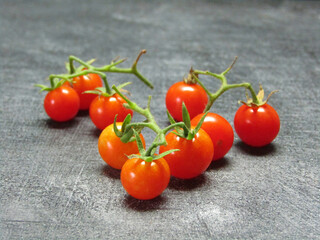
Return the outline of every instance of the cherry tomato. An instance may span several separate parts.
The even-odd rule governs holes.
[[[171,175],[177,178],[184,179],[190,179],[198,176],[202,174],[209,166],[212,160],[214,152],[214,148],[211,140],[208,134],[203,130],[201,128],[192,140],[188,140],[184,138],[178,136],[172,132],[166,135],[167,146],[160,146],[159,153],[161,153],[173,149],[180,149],[180,151],[173,152],[169,154],[164,157],[168,164],[170,168]]]
[[[267,104],[261,105],[263,106],[250,107],[246,105],[242,105],[237,111],[235,115],[234,122],[234,126],[237,133],[240,139],[247,144],[251,146],[258,147],[264,146],[272,142],[276,137],[280,129],[280,120],[278,115],[274,108]]]
[[[80,109],[83,110],[88,110],[91,103],[96,96],[97,95],[93,94],[83,93],[84,91],[97,89],[95,88],[100,87],[104,86],[103,85],[102,81],[99,75],[97,74],[90,73],[90,74],[80,76],[73,78],[73,87],[79,95],[80,99]]]
[[[155,160],[151,162],[147,162],[139,158],[134,158],[126,161],[122,168],[121,173],[121,181],[124,188],[128,194],[137,199],[144,200],[152,199],[160,195],[166,188],[170,180],[170,169],[166,161],[162,158]]]
[[[64,85],[64,86],[59,87],[47,93],[47,94],[44,100],[44,106],[45,110],[49,117],[56,121],[61,122],[67,121],[73,119],[77,114],[79,110],[80,100],[78,95],[76,91],[72,88],[68,86]]]
[[[111,124],[103,130],[99,137],[98,144],[98,148],[100,155],[105,162],[112,167],[117,169],[121,169],[124,163],[128,160],[128,156],[134,154],[138,154],[139,152],[137,144],[134,140],[134,142],[123,143],[118,136],[117,137],[114,131],[113,124]],[[117,122],[116,124],[118,129],[120,130],[123,122]],[[145,147],[145,141],[141,133],[140,137],[142,141]]]
[[[208,113],[201,127],[203,130],[207,132],[211,139],[214,146],[214,152],[213,161],[218,160],[225,156],[232,146],[233,144],[234,139],[234,135],[232,127],[226,119],[225,119],[221,116],[215,113]],[[198,122],[199,122],[203,115],[203,113],[196,116],[196,117],[191,120],[191,124],[196,126]]]
[[[189,113],[191,119],[197,115],[203,112],[208,101],[207,95],[204,89],[200,85],[196,84],[188,84],[182,81],[183,82],[178,82],[172,85],[168,90],[166,96],[166,106],[169,112],[176,121],[182,121],[182,103],[184,102],[186,106]]]
[[[122,122],[128,114],[129,114],[133,115],[133,111],[124,107],[123,104],[127,102],[117,94],[113,95],[109,97],[101,96],[96,96],[96,97],[92,102],[89,109],[89,114],[91,118],[92,121],[98,129],[102,130],[114,122],[115,115],[119,114],[117,115],[117,121]]]
[[[72,87],[71,84],[67,81],[66,81],[61,85],[63,86],[67,86]]]

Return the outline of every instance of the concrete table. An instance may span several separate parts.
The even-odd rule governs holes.
[[[0,67],[0,148],[0,181],[1,187],[0,204],[0,239],[320,239],[319,194],[319,137],[320,9],[319,1],[271,1],[190,1],[43,1],[33,0],[29,1],[0,1],[0,48],[1,52]],[[126,88],[132,92],[132,99],[145,107],[149,94],[153,96],[151,108],[161,127],[168,125],[165,115],[165,92],[175,81],[180,81],[192,66],[197,69],[221,72],[238,56],[238,61],[228,76],[231,83],[250,81],[257,90],[262,83],[267,94],[276,89],[281,91],[271,98],[270,104],[276,108],[281,119],[281,129],[277,138],[272,144],[260,149],[253,149],[243,144],[235,134],[234,145],[225,158],[212,164],[204,174],[192,181],[183,181],[172,178],[168,187],[159,198],[148,201],[138,201],[127,195],[121,185],[119,172],[108,167],[100,158],[97,148],[97,142],[100,132],[95,128],[86,112],[81,112],[73,121],[59,124],[49,120],[43,109],[42,103],[45,93],[40,94],[33,84],[40,83],[45,84],[47,76],[65,72],[64,65],[70,54],[85,60],[96,58],[96,65],[105,65],[118,55],[129,58],[122,66],[129,67],[141,49],[147,49],[148,53],[140,60],[139,69],[155,86],[154,90],[149,89],[132,75],[108,74],[110,83],[134,82]],[[228,91],[217,101],[211,110],[223,116],[233,125],[234,114],[239,106],[237,102],[246,98],[243,89]],[[204,77],[203,82],[213,90],[219,86],[218,82]],[[148,143],[154,138],[153,133],[146,131],[145,136]],[[135,120],[142,119],[136,114]]]

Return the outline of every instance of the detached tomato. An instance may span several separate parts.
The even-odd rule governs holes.
[[[73,78],[73,87],[79,95],[80,99],[80,109],[83,110],[88,110],[91,103],[96,96],[97,95],[87,93],[83,93],[84,91],[93,90],[97,88],[98,87],[102,87],[103,85],[102,81],[99,75],[97,74],[89,73],[91,74],[84,75],[77,77]]]
[[[214,113],[208,113],[204,120],[204,121],[201,127],[210,137],[214,146],[214,152],[213,161],[218,160],[225,156],[232,146],[233,145],[234,135],[232,127],[226,119],[219,115]],[[191,120],[191,124],[193,125],[197,125],[201,118],[202,118],[203,114],[200,114]]]
[[[89,114],[92,121],[95,125],[95,126],[101,130],[102,130],[114,122],[115,115],[119,114],[117,115],[117,121],[122,122],[128,114],[129,114],[133,115],[133,111],[124,107],[123,104],[127,102],[117,94],[113,95],[109,97],[101,96],[96,96],[96,97],[92,102],[89,109]]]
[[[177,178],[184,179],[189,179],[198,176],[204,172],[209,166],[212,160],[214,152],[214,148],[211,140],[208,134],[203,130],[201,128],[192,140],[188,140],[177,135],[171,132],[166,136],[167,146],[160,146],[159,154],[169,150],[174,149],[180,149],[180,151],[173,152],[169,154],[164,157],[170,167],[171,175]]]
[[[74,118],[77,114],[79,110],[80,102],[79,96],[78,95],[76,91],[72,88],[66,85],[57,88],[47,93],[47,94],[44,100],[44,106],[45,110],[49,117],[53,119],[55,121],[62,122],[70,120]]]
[[[272,142],[276,137],[280,129],[280,120],[278,115],[274,108],[267,104],[260,106],[256,106],[250,107],[246,105],[242,105],[237,111],[235,115],[234,122],[234,126],[237,133],[240,139],[247,144],[251,146],[258,147],[264,146]]]
[[[113,124],[111,124],[103,130],[99,137],[98,144],[98,149],[100,154],[102,158],[106,163],[112,167],[117,169],[121,169],[124,163],[128,160],[128,156],[134,154],[139,154],[138,147],[136,141],[133,142],[123,143],[118,136],[117,137],[114,131]],[[116,124],[118,129],[120,130],[123,122],[117,122]],[[141,133],[140,137],[142,141],[145,147],[145,141]]]
[[[166,96],[166,106],[169,112],[176,121],[182,121],[182,103],[184,102],[186,106],[189,113],[191,119],[197,115],[203,112],[208,101],[207,95],[204,89],[200,85],[196,84],[186,83],[184,81],[178,82],[172,85],[168,90]]]
[[[126,161],[122,168],[121,173],[121,182],[124,188],[128,194],[137,199],[143,200],[147,200],[152,199],[160,195],[166,188],[170,180],[170,170],[168,165],[166,161],[162,158],[155,160],[151,162],[147,162],[139,158],[134,158]]]

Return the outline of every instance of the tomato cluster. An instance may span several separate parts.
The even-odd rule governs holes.
[[[87,110],[94,125],[102,131],[98,141],[98,150],[102,159],[110,166],[121,171],[121,183],[128,194],[138,199],[145,200],[157,197],[165,190],[169,183],[171,177],[183,179],[192,179],[204,173],[212,162],[222,159],[229,151],[233,145],[234,137],[233,127],[226,119],[219,115],[209,111],[215,100],[226,91],[233,88],[244,88],[250,91],[252,98],[247,97],[247,101],[238,109],[234,117],[234,129],[241,140],[248,145],[254,147],[262,147],[272,142],[276,137],[280,129],[280,120],[276,111],[267,102],[263,100],[264,94],[262,87],[257,95],[249,83],[229,84],[225,76],[234,64],[220,74],[191,69],[187,78],[172,85],[167,91],[165,101],[170,125],[163,129],[159,127],[150,111],[150,99],[147,108],[143,109],[129,99],[120,91],[126,84],[110,88],[104,72],[131,73],[148,85],[152,86],[138,71],[136,67],[138,60],[145,51],[142,51],[130,69],[115,66],[125,60],[118,61],[97,69],[90,64],[94,61],[85,62],[70,55],[68,68],[69,74],[49,76],[51,87],[36,85],[49,92],[44,99],[44,108],[49,117],[58,122],[68,121],[74,118],[80,110]],[[199,79],[199,75],[208,75],[221,80],[221,87],[215,92],[211,93]],[[146,126],[158,134],[151,144],[146,144],[144,138],[141,132]],[[145,121],[137,123],[131,123],[134,111],[146,117]],[[81,64],[76,70],[73,65],[73,60]],[[146,145],[150,146],[146,150]]]

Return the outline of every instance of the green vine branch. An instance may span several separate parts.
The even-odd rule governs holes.
[[[67,70],[68,68],[68,73],[64,74],[51,74],[49,77],[50,85],[52,86],[48,87],[38,84],[35,86],[42,87],[41,91],[49,91],[61,86],[65,81],[71,82],[73,78],[88,74],[90,73],[97,74],[101,77],[104,83],[105,88],[105,92],[110,95],[113,93],[108,83],[107,78],[105,72],[117,73],[132,74],[134,75],[148,86],[148,87],[153,88],[153,84],[149,80],[143,76],[137,68],[137,65],[142,55],[146,53],[146,50],[142,50],[137,57],[130,68],[121,68],[117,66],[127,60],[126,59],[112,60],[110,64],[100,67],[95,67],[91,64],[96,60],[93,59],[86,62],[74,56],[69,56],[69,61],[66,65]],[[74,64],[75,62],[81,65],[77,68],[75,68]]]
[[[178,127],[183,128],[185,124],[182,122],[172,124],[163,129],[160,128],[150,110],[151,95],[149,96],[148,103],[146,108],[142,108],[137,104],[129,99],[123,94],[120,91],[115,85],[111,88],[124,99],[127,103],[124,104],[125,107],[131,109],[145,117],[147,119],[143,122],[133,123],[127,123],[123,132],[124,135],[132,129],[134,129],[133,133],[137,141],[139,137],[138,134],[134,134],[134,132],[137,132],[137,129],[141,130],[141,128],[147,127],[156,133],[156,136],[150,147],[146,150],[142,149],[138,149],[142,158],[150,160],[150,156],[152,159],[159,158],[159,156],[155,156],[155,151],[159,146],[167,144],[165,137],[166,133],[172,129]]]
[[[229,84],[226,77],[227,73],[231,70],[235,63],[236,63],[237,57],[236,57],[231,65],[223,72],[219,74],[210,72],[209,71],[193,70],[191,68],[190,72],[192,76],[198,83],[206,92],[209,98],[209,100],[204,111],[206,112],[210,110],[213,104],[217,99],[220,96],[225,92],[231,89],[236,88],[246,88],[250,93],[252,97],[252,103],[258,105],[262,104],[261,103],[261,102],[251,85],[250,83],[246,82],[234,84]],[[221,84],[220,88],[215,92],[210,92],[206,86],[199,80],[198,75],[207,75],[216,78],[220,80]]]

